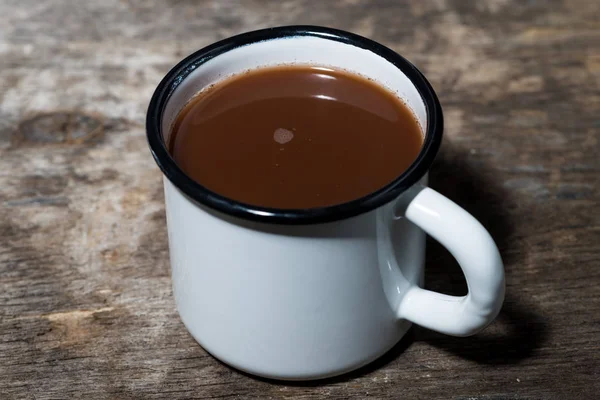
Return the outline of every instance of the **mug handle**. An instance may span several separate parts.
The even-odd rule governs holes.
[[[424,187],[410,202],[404,212],[406,218],[422,229],[448,249],[458,262],[466,278],[468,289],[467,296],[451,296],[423,289],[417,286],[411,286],[400,303],[399,316],[424,327],[443,333],[456,336],[468,336],[476,333],[487,326],[497,316],[504,299],[505,288],[503,263],[497,247],[489,233],[475,218],[449,199],[430,188]]]

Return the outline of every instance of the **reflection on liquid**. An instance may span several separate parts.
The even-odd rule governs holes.
[[[331,68],[319,66],[314,66],[310,68],[313,70],[315,70],[329,72],[336,72]]]
[[[321,95],[314,95],[310,97],[317,98],[323,100],[337,101],[337,99],[331,96],[324,95],[320,94]]]
[[[315,74],[312,76],[319,78],[329,80],[335,80],[337,79],[333,76],[325,74]]]

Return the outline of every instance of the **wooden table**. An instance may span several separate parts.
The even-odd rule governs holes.
[[[600,2],[582,0],[569,2],[500,0],[486,2],[416,1],[409,3],[393,1],[155,1],[109,0],[99,2],[2,0],[0,7],[0,399],[302,398],[349,397],[448,399],[591,399],[600,397],[600,167],[599,158],[600,106]],[[431,185],[469,210],[493,233],[506,262],[507,298],[501,315],[486,331],[471,338],[452,338],[415,327],[390,354],[356,373],[323,382],[288,384],[261,380],[239,373],[213,359],[191,338],[177,316],[171,290],[161,176],[147,149],[144,126],[145,111],[153,89],[169,68],[185,55],[220,38],[261,27],[298,23],[329,25],[372,37],[405,55],[424,71],[441,97],[447,123],[444,147],[431,173]],[[455,294],[466,292],[458,266],[438,244],[430,242],[427,260],[427,287]]]

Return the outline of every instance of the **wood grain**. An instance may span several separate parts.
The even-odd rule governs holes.
[[[0,10],[0,399],[312,398],[545,399],[591,399],[600,396],[600,170],[598,144],[600,128],[600,2],[588,1],[501,0],[478,2],[451,0],[411,1],[157,1],[109,0],[101,2],[2,0]],[[147,149],[143,124],[149,96],[168,68],[185,55],[220,38],[261,27],[298,23],[328,25],[367,35],[402,53],[424,71],[439,94],[447,118],[444,147],[431,173],[431,185],[469,210],[492,232],[506,261],[507,301],[496,323],[474,338],[451,338],[416,327],[394,350],[370,366],[346,376],[322,382],[291,384],[260,380],[232,370],[209,356],[189,335],[177,316],[171,292],[161,177]],[[430,241],[426,275],[428,288],[456,294],[467,290],[457,266],[443,248]]]

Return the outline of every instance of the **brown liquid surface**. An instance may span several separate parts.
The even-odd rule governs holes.
[[[183,171],[203,186],[228,198],[253,205],[285,209],[323,207],[351,201],[378,190],[402,174],[417,157],[423,142],[421,129],[414,115],[396,96],[379,85],[357,75],[328,68],[305,66],[280,66],[257,69],[229,78],[202,92],[181,111],[175,122],[169,143],[170,152]]]

